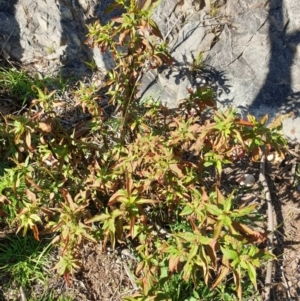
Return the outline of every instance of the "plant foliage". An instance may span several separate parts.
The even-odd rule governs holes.
[[[135,272],[141,291],[127,300],[166,300],[162,288],[167,279],[180,279],[197,287],[200,283],[212,289],[220,289],[232,276],[238,298],[242,298],[243,279],[249,279],[257,289],[257,268],[273,256],[264,246],[268,233],[261,233],[253,228],[246,218],[256,210],[255,205],[248,206],[238,205],[235,200],[235,193],[225,193],[221,186],[223,167],[247,156],[258,161],[263,150],[267,153],[272,146],[281,154],[286,142],[279,133],[280,126],[270,129],[264,125],[266,119],[258,120],[249,115],[247,120],[240,119],[233,108],[223,112],[217,110],[212,89],[199,86],[195,91],[189,90],[189,96],[182,100],[178,108],[171,111],[160,103],[154,102],[140,103],[138,98],[139,82],[145,70],[173,62],[156,24],[151,18],[150,8],[154,1],[147,0],[140,10],[133,1],[117,0],[116,4],[121,5],[126,9],[124,14],[103,26],[98,22],[89,26],[88,43],[104,52],[110,50],[115,61],[115,67],[108,75],[106,97],[118,108],[115,115],[108,118],[99,104],[100,99],[96,87],[80,84],[74,95],[78,109],[89,114],[90,120],[70,128],[65,127],[58,109],[63,106],[55,97],[55,93],[35,85],[31,87],[36,97],[23,115],[10,115],[2,116],[0,135],[7,149],[3,153],[13,166],[5,170],[0,183],[8,183],[9,191],[1,190],[1,215],[15,224],[22,235],[32,231],[36,240],[48,233],[55,233],[52,243],[59,246],[59,259],[54,268],[70,283],[69,275],[81,267],[79,250],[86,241],[95,242],[100,238],[103,242],[103,247],[132,242],[139,262]],[[197,291],[189,300],[197,300]],[[208,177],[213,177],[215,183],[207,182]],[[205,119],[207,111],[213,116]]]

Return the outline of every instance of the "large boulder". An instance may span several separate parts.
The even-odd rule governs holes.
[[[162,29],[165,37],[168,33],[171,37],[170,49],[176,61],[175,67],[156,73],[152,72],[146,75],[143,82],[141,95],[144,97],[154,93],[171,107],[177,106],[179,99],[183,97],[185,88],[209,83],[214,87],[217,99],[220,107],[233,106],[237,108],[244,117],[249,112],[259,117],[268,114],[270,123],[278,114],[285,114],[294,113],[294,119],[284,120],[284,133],[291,139],[300,140],[300,116],[300,6],[298,0],[242,0],[218,1],[197,1],[198,9],[195,5],[195,1],[187,0],[182,3],[190,3],[189,7],[180,6],[174,7],[171,16],[160,13],[156,19]],[[189,72],[189,67],[200,52],[204,60],[203,67],[195,76],[195,72]],[[170,8],[165,0],[161,2],[169,13]],[[191,9],[186,15],[186,9]]]
[[[207,58],[207,63],[214,68],[225,73],[227,84],[230,88],[226,94],[222,93],[217,96],[220,102],[232,105],[240,109],[241,114],[246,115],[249,111],[258,117],[268,114],[270,121],[279,114],[294,113],[296,118],[284,121],[284,133],[292,139],[300,137],[299,119],[300,101],[300,7],[298,0],[231,0],[220,10],[220,14],[227,18],[224,22],[220,17],[220,24],[223,28],[222,32],[209,54]]]

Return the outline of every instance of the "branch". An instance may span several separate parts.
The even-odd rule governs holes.
[[[270,233],[268,237],[268,250],[273,249],[274,244],[273,241],[274,236],[273,232],[274,230],[273,209],[271,196],[269,187],[266,179],[265,172],[266,159],[265,154],[263,154],[260,163],[260,171],[259,180],[262,184],[267,204],[268,232]],[[272,277],[273,261],[269,260],[267,264],[267,268],[265,282],[265,297],[264,301],[270,301],[270,293]]]

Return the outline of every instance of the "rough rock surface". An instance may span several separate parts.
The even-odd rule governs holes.
[[[170,7],[167,0],[160,5],[165,9],[165,13],[158,9],[154,17],[163,31],[163,35],[170,40],[172,54],[176,61],[175,67],[170,68],[158,74],[148,74],[144,79],[142,88],[147,90],[141,95],[146,96],[154,93],[159,94],[161,99],[172,107],[176,106],[185,93],[185,88],[192,85],[210,83],[214,86],[217,98],[220,106],[233,106],[239,109],[241,114],[245,115],[249,112],[259,117],[267,113],[271,122],[278,114],[295,113],[294,119],[284,120],[284,133],[291,139],[300,140],[299,116],[300,110],[300,6],[298,1],[276,0],[241,0],[219,1],[180,1],[185,4]],[[197,57],[200,52],[204,60],[202,70],[196,74],[189,71],[189,67]],[[172,8],[172,15],[168,15]]]
[[[299,119],[300,105],[300,6],[298,1],[268,0],[263,1],[251,0],[244,1],[230,0],[220,11],[220,16],[226,17],[226,23],[220,18],[220,24],[223,29],[217,41],[209,53],[207,60],[207,64],[224,73],[229,90],[227,94],[218,95],[219,100],[223,103],[232,105],[239,108],[243,114],[250,112],[258,116],[268,113],[269,117],[273,118],[280,113],[294,112],[296,119],[284,121],[284,130],[286,135],[292,138],[300,139]]]
[[[84,65],[94,57],[100,68],[111,68],[111,61],[100,54],[97,49],[89,49],[85,44],[87,30],[85,25],[99,17],[105,23],[104,10],[108,3],[105,1],[99,5],[98,0],[43,0],[39,1],[33,0],[0,0],[0,48],[5,57],[14,59],[22,63],[23,66],[31,66],[37,71],[43,74],[57,73],[61,70],[67,74],[75,74],[88,72]]]
[[[160,99],[171,107],[177,106],[179,100],[187,95],[186,88],[209,83],[214,87],[220,106],[231,105],[240,109],[241,114],[252,113],[258,116],[268,113],[271,120],[280,112],[285,113],[294,112],[296,119],[284,121],[285,134],[300,141],[299,113],[300,107],[300,6],[298,0],[184,0],[176,1],[162,0],[154,12],[153,17],[161,29],[163,36],[169,43],[172,54],[176,61],[172,67],[150,72],[145,75],[141,88],[141,96],[146,97],[150,95]],[[62,70],[67,74],[82,74],[86,73],[85,63],[93,58],[99,69],[105,70],[114,67],[109,54],[104,55],[97,49],[90,49],[84,44],[86,32],[86,24],[98,18],[104,23],[119,11],[109,15],[104,14],[105,7],[114,0],[40,0],[0,0],[0,54],[19,60],[24,65],[33,66],[37,71],[45,74]],[[190,69],[200,53],[203,60],[201,69],[196,72]]]

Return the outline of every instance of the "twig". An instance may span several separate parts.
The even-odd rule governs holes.
[[[165,42],[167,38],[175,27],[176,27],[177,23],[181,20],[181,18],[186,12],[186,11],[182,13],[177,19],[171,27],[163,38],[163,39]]]
[[[126,263],[126,262],[123,261],[123,266],[128,277],[132,285],[132,286],[136,291],[139,290],[138,286],[137,286],[133,277],[129,268]]]
[[[288,298],[291,299],[291,295],[289,290],[289,286],[287,282],[287,279],[286,279],[283,267],[281,265],[282,277],[284,281],[284,284]]]
[[[24,291],[22,285],[19,290],[20,290],[21,300],[22,301],[27,301],[27,299]]]
[[[290,176],[290,183],[293,184],[295,183],[296,179],[296,172],[297,162],[296,159],[293,163]],[[297,155],[299,150],[299,145],[298,143],[295,147],[295,150],[294,150]]]
[[[267,206],[268,228],[268,232],[270,233],[268,237],[268,248],[269,250],[273,248],[273,239],[274,235],[273,232],[274,230],[273,211],[272,201],[269,187],[266,178],[265,173],[265,169],[266,161],[265,154],[263,154],[260,163],[260,172],[259,179],[262,184],[264,190],[265,196],[266,202],[267,200]],[[266,289],[265,290],[265,301],[270,301],[270,293],[272,277],[273,261],[269,260],[267,264],[267,266],[265,282]]]
[[[124,276],[122,270],[121,271],[121,275],[120,280],[118,286],[115,290],[113,294],[110,299],[110,300],[114,300],[114,296],[115,296],[118,290],[121,286],[122,285],[123,277]]]
[[[13,29],[8,37],[4,43],[0,52],[0,56],[2,53],[3,51],[4,53],[4,49],[7,43],[12,35],[14,31],[14,29]]]

